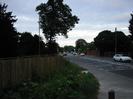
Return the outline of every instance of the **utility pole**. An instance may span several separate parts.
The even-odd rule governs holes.
[[[38,54],[40,57],[40,15],[39,18],[39,22],[38,20],[39,28],[39,36],[38,45],[39,43],[38,48]]]
[[[115,27],[115,55],[117,52],[117,27]]]

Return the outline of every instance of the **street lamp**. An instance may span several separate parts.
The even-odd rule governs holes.
[[[38,20],[39,28],[39,36],[38,45],[39,43],[38,48],[38,54],[40,57],[40,15],[39,18],[39,22]]]
[[[117,28],[115,28],[115,55],[117,52],[117,34],[116,31],[117,33]]]

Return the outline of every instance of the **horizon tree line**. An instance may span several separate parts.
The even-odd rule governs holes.
[[[34,55],[38,54],[38,50],[39,44],[37,43],[40,43],[40,48],[41,54],[56,54],[58,51],[59,45],[57,44],[55,39],[57,35],[62,35],[66,37],[67,37],[67,35],[68,31],[72,30],[73,27],[74,29],[75,24],[78,23],[78,17],[74,15],[72,15],[72,11],[69,7],[69,6],[63,3],[63,0],[48,0],[47,3],[42,3],[36,7],[36,11],[38,12],[40,21],[39,19],[40,26],[47,41],[46,43],[37,35],[32,36],[31,33],[27,32],[22,33],[18,33],[15,27],[14,28],[14,24],[17,20],[15,15],[14,17],[12,14],[12,12],[7,12],[7,6],[5,3],[3,4],[0,3],[0,46],[1,44],[0,58],[9,57],[21,56],[28,55]]]
[[[0,57],[11,57],[27,55],[34,55],[38,54],[38,48],[39,38],[40,40],[41,54],[53,54],[58,52],[59,46],[56,42],[55,38],[56,38],[57,35],[62,35],[66,37],[67,37],[67,33],[72,30],[78,22],[79,20],[78,16],[72,15],[72,11],[69,7],[69,6],[63,3],[63,0],[48,0],[47,3],[42,3],[36,7],[36,11],[38,12],[40,21],[39,19],[40,26],[47,41],[45,44],[42,38],[37,35],[32,36],[31,33],[27,32],[22,33],[18,33],[15,27],[14,28],[14,23],[17,21],[16,16],[12,15],[12,12],[7,12],[7,5],[5,4],[1,4],[0,2],[0,42],[1,48],[0,53]],[[124,33],[120,31],[116,31],[118,32],[117,34],[123,37],[125,42],[127,41],[129,43],[124,43],[119,37],[118,39],[120,40],[119,45],[120,48],[117,50],[128,51],[129,51],[129,48],[125,49],[126,48],[121,46],[123,45],[127,46],[130,42],[130,50],[132,53],[133,54],[133,14],[131,14],[131,18],[129,21],[129,31],[131,35],[128,36],[128,37],[124,35]],[[102,50],[99,46],[100,41],[97,42],[97,39],[98,41],[100,35],[103,34],[108,38],[108,43],[112,43],[110,42],[113,41],[114,37],[111,33],[111,31],[105,31],[107,30],[100,32],[98,36],[95,38],[94,43],[90,44],[93,47],[91,48],[95,47],[92,45],[95,44],[98,49]],[[109,46],[107,50],[106,47],[104,51],[109,50],[113,51],[114,49],[112,45],[111,44],[112,48],[110,47]],[[104,32],[107,32],[105,35]]]

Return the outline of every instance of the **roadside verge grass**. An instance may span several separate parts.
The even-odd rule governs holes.
[[[65,60],[65,65],[63,66],[57,71],[48,76],[43,78],[35,77],[37,79],[34,79],[30,81],[23,82],[23,83],[13,88],[3,90],[0,94],[0,99],[97,99],[98,92],[99,88],[99,84],[96,78],[90,73],[83,73],[81,72],[83,69],[74,64],[71,63]],[[35,76],[37,76],[36,74]]]

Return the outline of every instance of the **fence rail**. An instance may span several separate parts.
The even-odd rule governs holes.
[[[60,68],[60,66],[64,65],[63,59],[59,56],[33,56],[29,57],[21,57],[5,59],[0,59],[0,89],[1,89],[13,86],[23,81],[31,80],[32,76],[33,78],[33,73],[34,73],[41,77],[48,75],[51,73],[52,73]]]

